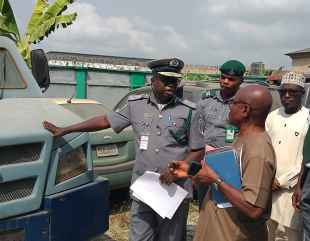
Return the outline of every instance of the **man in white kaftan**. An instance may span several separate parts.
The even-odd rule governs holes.
[[[266,121],[266,130],[271,138],[276,155],[277,165],[276,177],[273,185],[272,210],[269,225],[269,241],[275,241],[281,229],[285,234],[289,241],[302,241],[301,230],[302,225],[300,214],[296,212],[292,205],[292,195],[294,191],[294,186],[296,185],[302,161],[304,139],[308,129],[309,123],[309,110],[301,105],[301,103],[304,92],[304,83],[305,79],[303,75],[291,71],[283,76],[279,92],[280,94],[282,106],[269,114]]]

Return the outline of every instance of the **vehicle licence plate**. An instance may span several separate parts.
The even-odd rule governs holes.
[[[101,157],[114,156],[119,154],[118,148],[117,148],[116,144],[111,144],[109,145],[101,145],[96,147],[96,152],[98,157]]]
[[[12,230],[14,231],[10,231],[0,232],[0,240],[3,241],[25,241],[24,232],[24,230]]]

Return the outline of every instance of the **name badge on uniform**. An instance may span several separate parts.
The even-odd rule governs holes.
[[[142,137],[141,135],[140,142],[140,150],[147,150],[148,148],[149,136],[143,135]]]

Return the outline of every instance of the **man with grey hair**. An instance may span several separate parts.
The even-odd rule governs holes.
[[[300,171],[300,167],[302,162],[302,153],[304,140],[309,126],[308,122],[309,110],[302,105],[302,98],[305,92],[304,88],[305,78],[303,75],[295,72],[289,72],[282,77],[281,85],[279,90],[282,106],[269,114],[266,121],[266,129],[271,138],[273,146],[275,150],[277,162],[277,167],[276,176],[272,187],[273,191],[272,199],[273,202],[271,216],[269,223],[269,241],[274,241],[278,235],[281,229],[290,241],[301,241],[301,220],[300,215],[296,212],[291,204],[291,200],[295,185],[296,185]]]

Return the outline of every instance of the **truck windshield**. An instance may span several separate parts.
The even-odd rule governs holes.
[[[26,82],[23,80],[21,75],[17,68],[15,63],[10,55],[6,49],[0,48],[0,89],[19,89],[26,88]]]

